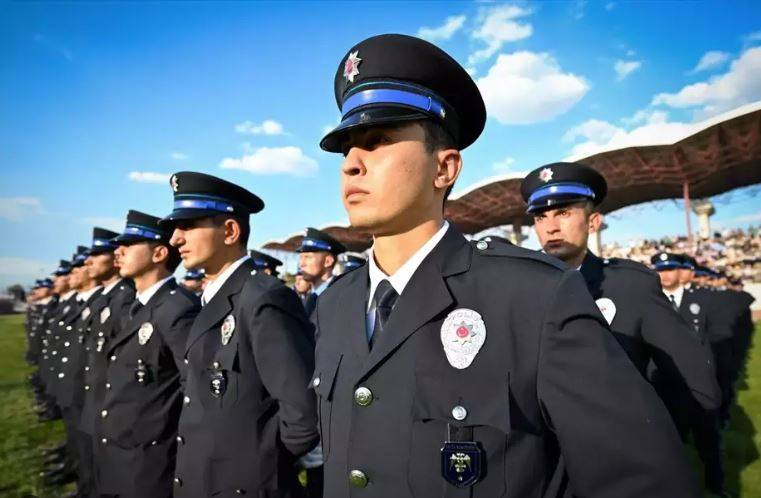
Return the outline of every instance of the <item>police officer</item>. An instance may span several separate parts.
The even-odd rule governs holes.
[[[97,436],[95,456],[99,494],[138,498],[165,497],[172,494],[178,420],[182,402],[181,375],[185,342],[194,319],[200,307],[197,297],[177,284],[172,275],[181,261],[178,251],[169,244],[171,233],[158,225],[158,218],[131,209],[128,213],[124,232],[116,238],[120,276],[134,280],[136,295],[127,312],[126,320],[116,335],[106,343],[107,368],[104,376],[105,389],[95,426]]]
[[[366,263],[366,259],[359,255],[348,253],[340,254],[338,258],[339,270],[339,274],[342,274],[360,267]]]
[[[80,484],[78,490],[80,494],[97,493],[93,457],[93,444],[95,440],[95,421],[100,409],[105,389],[105,373],[106,367],[105,344],[119,328],[122,317],[134,298],[134,286],[131,280],[121,278],[116,263],[115,253],[116,245],[111,239],[120,234],[103,228],[95,227],[93,231],[93,238],[88,257],[85,262],[85,267],[91,278],[100,283],[104,289],[92,303],[84,339],[84,356],[81,369],[77,372],[78,378],[77,385],[81,385],[84,396],[79,424],[79,430],[81,434],[78,451],[80,456]]]
[[[188,376],[179,428],[177,464],[174,493],[175,497],[228,496],[239,494],[279,497],[300,496],[303,491],[297,479],[294,461],[317,445],[316,413],[313,393],[306,389],[313,367],[313,331],[295,294],[274,277],[256,269],[246,250],[250,230],[249,216],[262,210],[264,205],[261,199],[244,188],[215,177],[199,173],[181,172],[172,176],[170,182],[174,195],[174,210],[161,222],[174,230],[171,243],[180,250],[185,268],[204,269],[208,281],[202,296],[203,307],[192,327],[185,348]]]
[[[182,284],[185,288],[200,298],[202,294],[204,285],[204,272],[201,270],[187,270],[183,279]]]
[[[310,317],[316,305],[318,298],[331,283],[334,277],[333,272],[338,256],[347,250],[341,243],[325,232],[309,227],[306,232],[297,250],[299,254],[299,271],[303,278],[312,285],[311,291],[307,295],[304,301],[305,310]]]
[[[279,273],[277,269],[278,267],[283,265],[283,262],[276,258],[258,250],[249,250],[249,254],[257,270],[260,270],[269,275],[277,277]]]
[[[540,167],[529,173],[522,182],[521,193],[528,206],[527,210],[533,217],[535,231],[545,253],[556,257],[581,272],[591,293],[617,340],[642,375],[646,378],[648,365],[652,361],[658,369],[661,382],[682,388],[685,384],[696,400],[707,410],[717,410],[721,399],[712,356],[704,341],[698,339],[665,298],[657,275],[645,266],[630,260],[614,258],[603,259],[595,255],[588,249],[587,242],[590,234],[598,231],[602,222],[602,216],[595,208],[606,198],[607,184],[603,176],[591,167],[576,163],[556,163]]]
[[[565,270],[563,264],[543,254],[508,245],[469,241],[442,217],[444,200],[462,169],[461,150],[473,143],[482,131],[486,117],[482,95],[466,71],[443,51],[425,41],[402,35],[382,35],[365,40],[346,51],[335,78],[336,99],[343,115],[341,124],[321,141],[322,149],[346,154],[341,171],[342,195],[352,226],[375,237],[367,265],[338,279],[321,295],[314,317],[319,333],[312,385],[318,395],[325,468],[325,497],[404,497],[471,496],[542,496],[563,455],[574,494],[587,497],[700,496],[678,437],[661,403],[609,332],[579,273]]]

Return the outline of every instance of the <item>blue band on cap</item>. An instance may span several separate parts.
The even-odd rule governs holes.
[[[124,235],[137,235],[148,239],[152,239],[157,240],[162,239],[165,235],[147,228],[139,225],[127,224],[125,230]]]
[[[401,104],[415,108],[443,119],[446,115],[443,105],[439,102],[431,97],[407,91],[394,89],[383,89],[377,88],[357,92],[350,96],[343,102],[341,111],[344,117],[357,108],[369,104]]]
[[[212,210],[222,212],[234,212],[234,208],[231,204],[223,202],[207,199],[176,199],[173,204],[174,209],[195,209]]]
[[[332,251],[331,246],[327,243],[323,241],[317,239],[307,238],[302,239],[300,250],[307,248],[313,250],[317,250]]]
[[[662,262],[658,262],[654,264],[654,268],[657,270],[668,269],[678,269],[682,268],[681,264],[675,261],[666,261]]]
[[[93,238],[93,247],[100,247],[115,248],[116,246],[108,239],[99,238],[95,238],[94,240]]]
[[[557,195],[577,195],[594,199],[596,195],[592,189],[585,185],[574,183],[556,183],[558,184],[549,185],[541,188],[532,193],[527,202],[530,204],[540,199]]]

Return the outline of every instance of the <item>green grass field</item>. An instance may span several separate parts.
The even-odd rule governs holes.
[[[37,497],[54,498],[63,494],[63,490],[43,488],[38,477],[43,465],[38,448],[55,444],[63,439],[63,427],[60,421],[39,423],[33,409],[33,398],[26,379],[32,370],[23,359],[26,346],[23,329],[23,317],[19,315],[9,316],[0,316],[0,436],[0,497]],[[733,408],[731,425],[724,434],[726,456],[727,488],[733,495],[745,498],[761,498],[761,461],[759,452],[761,437],[755,427],[761,427],[761,341],[757,341],[751,352],[744,378],[739,383],[737,404]],[[761,321],[755,325],[756,338],[761,332]],[[693,453],[692,460],[697,464]]]

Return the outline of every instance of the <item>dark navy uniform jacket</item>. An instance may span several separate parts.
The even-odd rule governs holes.
[[[186,391],[180,421],[174,497],[234,496],[242,494],[259,498],[282,498],[300,495],[302,489],[297,479],[296,458],[311,450],[318,442],[314,394],[308,387],[314,359],[313,330],[295,293],[275,278],[255,270],[251,260],[247,260],[234,270],[210,301],[202,309],[192,327],[185,348],[188,364]]]
[[[107,365],[104,396],[96,420],[95,451],[96,477],[99,493],[138,498],[162,497],[171,496],[173,472],[175,461],[177,427],[182,400],[179,371],[185,343],[192,323],[200,308],[197,297],[180,286],[172,279],[163,284],[107,344]]]
[[[325,464],[325,496],[333,498],[542,497],[563,456],[573,494],[589,498],[663,497],[701,497],[677,433],[662,403],[613,337],[578,272],[564,270],[564,265],[542,254],[504,244],[470,243],[452,226],[424,260],[397,301],[382,335],[369,350],[365,323],[369,283],[367,265],[344,275],[321,295],[314,320],[319,330],[313,386],[319,397],[320,426]],[[486,330],[485,342],[469,367],[457,369],[448,362],[442,343],[442,325],[449,312],[466,308],[481,314]],[[440,451],[452,433],[468,434],[483,451],[483,476],[470,488],[459,489],[444,480]]]
[[[687,322],[675,311],[663,292],[657,274],[643,265],[630,260],[618,259],[601,259],[588,251],[580,270],[594,299],[609,322],[611,331],[642,375],[647,377],[647,369],[651,359],[657,369],[660,382],[688,388],[697,402],[706,409],[711,410],[718,408],[721,398],[711,351],[701,339],[700,332],[688,325],[692,320],[689,316]]]

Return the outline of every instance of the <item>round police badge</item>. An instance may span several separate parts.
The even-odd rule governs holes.
[[[700,310],[701,309],[699,304],[695,303],[691,303],[689,307],[689,309],[691,313],[696,315],[699,314]]]
[[[81,316],[82,320],[87,320],[91,313],[91,311],[89,307],[87,307],[82,311]]]
[[[109,307],[105,307],[102,311],[101,309],[100,318],[100,323],[103,324],[107,321],[111,314],[110,309]]]
[[[140,327],[138,331],[138,339],[140,345],[145,345],[150,338],[153,332],[153,327],[151,323],[145,321]]]
[[[223,345],[227,345],[231,338],[235,329],[235,319],[233,315],[229,315],[225,318],[221,328],[221,341]]]
[[[615,304],[611,299],[607,298],[601,298],[596,300],[596,303],[601,312],[603,316],[606,320],[609,325],[611,324],[615,316],[617,310]]]
[[[668,260],[668,255],[664,253],[660,255],[660,259],[661,261],[665,261]]]
[[[468,368],[485,342],[486,336],[486,329],[483,319],[478,312],[464,308],[450,312],[442,324],[440,334],[442,343],[447,359],[452,366],[458,369]]]

